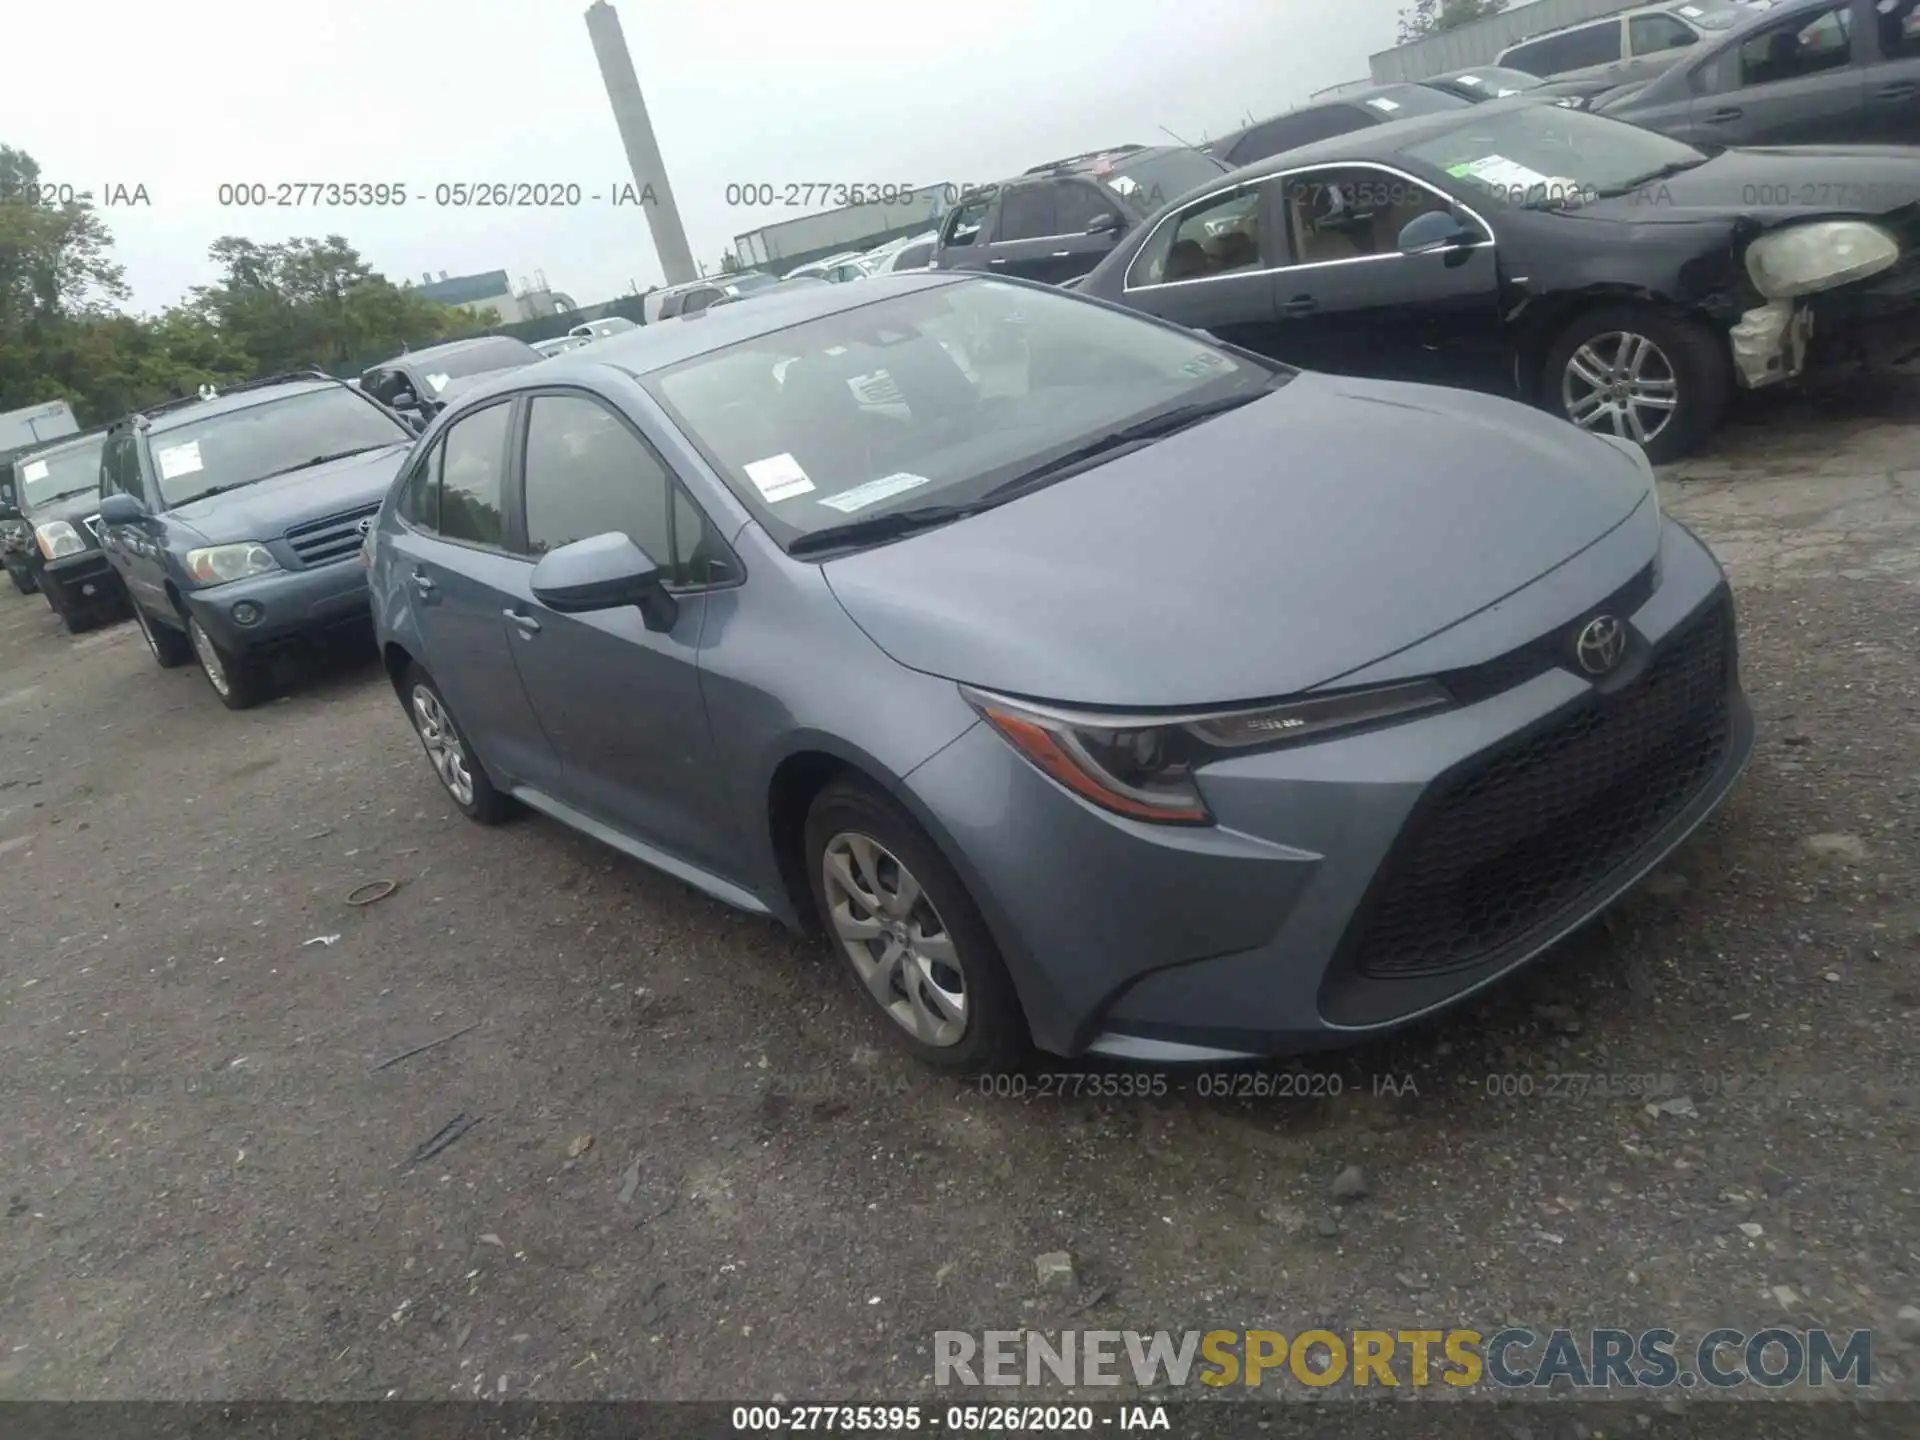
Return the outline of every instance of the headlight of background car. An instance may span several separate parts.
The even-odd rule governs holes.
[[[187,555],[186,566],[189,574],[201,584],[213,585],[237,580],[280,569],[279,565],[265,547],[255,541],[190,550]]]
[[[1192,777],[1195,767],[1228,751],[1275,747],[1442,707],[1453,702],[1436,681],[1418,681],[1301,700],[1273,706],[1161,717],[1066,712],[1027,706],[963,687],[962,694],[991,725],[1042,771],[1083,798],[1122,815],[1153,822],[1196,825],[1213,823]]]
[[[1826,290],[1884,271],[1895,264],[1901,252],[1896,238],[1885,229],[1867,221],[1815,221],[1764,235],[1749,245],[1745,256],[1748,273],[1761,293],[1771,300],[1782,300]]]
[[[50,520],[36,526],[34,532],[37,543],[44,557],[50,560],[78,553],[86,548],[85,542],[72,524],[62,520]]]

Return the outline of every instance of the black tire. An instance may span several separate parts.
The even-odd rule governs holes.
[[[13,584],[18,593],[25,595],[36,593],[39,587],[30,569],[9,565],[7,569]]]
[[[253,708],[268,696],[270,688],[266,669],[258,663],[235,656],[218,645],[196,619],[188,618],[188,637],[211,688],[225,707],[236,712]]]
[[[962,881],[922,828],[892,800],[864,782],[839,780],[825,787],[811,804],[804,831],[804,858],[816,911],[828,940],[891,1035],[924,1063],[951,1072],[980,1072],[1014,1068],[1026,1058],[1032,1044],[1016,991],[986,925]],[[911,966],[888,966],[889,1001],[884,1003],[869,985],[851,951],[859,941],[844,939],[835,928],[835,913],[827,891],[826,867],[829,846],[856,835],[878,847],[881,870],[906,871],[918,884],[926,909],[917,901],[898,922],[885,920],[877,908],[849,918],[903,926],[922,943],[948,941],[956,964],[936,960],[931,971],[904,974]],[[892,1007],[905,1006],[909,1014],[931,1011],[924,988],[917,1006],[905,986],[918,985],[936,972],[950,977],[931,986],[931,992],[951,997],[951,976],[958,975],[965,1019],[957,1039],[934,1044],[911,1031]],[[874,885],[883,899],[888,881],[883,873]]]
[[[181,668],[194,660],[192,644],[185,634],[171,625],[151,620],[136,602],[129,601],[129,607],[136,624],[158,665],[165,669]]]
[[[470,819],[485,825],[497,825],[512,817],[517,808],[511,798],[496,788],[444,698],[429,675],[419,665],[410,665],[400,683],[400,699],[430,764],[452,802]],[[444,724],[444,730],[459,758],[459,772],[450,772],[436,756],[448,753],[432,739],[433,709]],[[464,774],[469,794],[463,795],[457,781],[450,773]]]
[[[1573,421],[1568,399],[1568,386],[1576,403],[1597,389],[1569,374],[1569,366],[1582,347],[1592,344],[1605,361],[1618,357],[1620,346],[1611,336],[1637,336],[1651,342],[1664,366],[1649,358],[1647,374],[1654,375],[1663,368],[1670,373],[1676,405],[1658,427],[1643,420],[1649,438],[1641,442],[1628,422],[1605,417],[1589,427],[1600,433],[1616,433],[1641,445],[1652,464],[1670,463],[1692,452],[1717,429],[1732,392],[1732,369],[1726,341],[1703,324],[1646,304],[1605,305],[1579,315],[1550,345],[1540,379],[1540,405]],[[1601,402],[1617,411],[1613,401]]]
[[[59,613],[65,628],[69,634],[78,634],[92,628],[95,622],[90,614],[69,610],[64,610]]]

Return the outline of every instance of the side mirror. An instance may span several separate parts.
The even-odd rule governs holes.
[[[661,572],[653,560],[624,533],[613,532],[577,541],[547,553],[538,561],[530,578],[533,596],[549,608],[565,615],[639,606],[649,630],[669,630],[677,618],[677,603],[664,589]]]
[[[1111,212],[1101,212],[1090,221],[1085,232],[1089,235],[1118,234],[1122,227],[1119,217]]]
[[[1404,226],[1397,239],[1398,250],[1407,255],[1462,247],[1473,243],[1479,238],[1474,230],[1458,216],[1446,211],[1432,211],[1418,216]]]
[[[121,492],[115,492],[102,499],[98,513],[103,524],[113,526],[134,525],[147,518],[148,512],[145,506],[132,496]]]
[[[419,408],[419,398],[410,390],[402,390],[395,393],[390,402],[390,407],[399,410],[415,410]]]

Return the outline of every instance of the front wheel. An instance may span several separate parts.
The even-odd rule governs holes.
[[[890,800],[866,785],[840,781],[824,789],[811,806],[805,830],[805,850],[816,910],[836,950],[846,958],[870,1003],[890,1021],[889,1030],[919,1059],[938,1068],[963,1072],[1010,1068],[1023,1058],[1031,1044],[1016,993],[986,926],[958,876],[919,826]]]
[[[260,667],[237,658],[220,648],[196,618],[188,620],[188,637],[205,676],[223,704],[231,710],[245,710],[257,705],[266,695],[265,675]]]
[[[1604,306],[1579,316],[1550,347],[1541,381],[1541,401],[1583,429],[1634,441],[1656,465],[1677,460],[1694,450],[1717,428],[1731,392],[1731,368],[1725,341],[1699,322],[1643,305]]]

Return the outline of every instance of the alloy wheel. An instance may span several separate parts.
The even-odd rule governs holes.
[[[1658,345],[1642,334],[1618,331],[1594,335],[1570,356],[1562,380],[1563,410],[1574,423],[1587,430],[1607,428],[1616,436],[1645,446],[1667,429],[1679,407],[1678,380],[1672,363]]]
[[[231,695],[231,682],[222,659],[210,637],[197,619],[189,620],[189,635],[197,658],[207,678],[220,696],[225,697]],[[148,638],[150,645],[154,643],[153,638],[149,633]]]
[[[968,1015],[967,986],[954,939],[915,876],[896,856],[868,835],[842,831],[825,846],[822,859],[824,887],[832,927],[868,991],[893,1020],[920,1042],[939,1049],[959,1044],[966,1031]]]
[[[457,731],[436,694],[425,686],[416,686],[413,692],[412,705],[416,727],[426,753],[437,774],[456,802],[463,806],[473,805],[475,792],[473,777]]]

